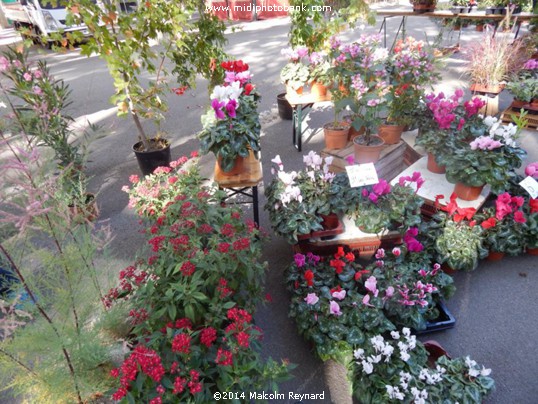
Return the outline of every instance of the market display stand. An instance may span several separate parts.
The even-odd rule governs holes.
[[[424,204],[422,207],[422,212],[424,216],[431,216],[436,213],[438,209],[436,208],[435,203],[436,195],[444,195],[439,201],[440,205],[447,205],[453,192],[454,184],[447,181],[444,174],[437,174],[430,172],[427,168],[427,157],[424,156],[403,171],[391,181],[391,185],[398,183],[400,177],[410,176],[415,172],[419,172],[425,181],[421,188],[419,189],[417,194],[424,199]],[[464,208],[471,208],[480,209],[489,195],[489,186],[485,186],[479,198],[473,201],[468,201],[457,199],[458,206]]]
[[[224,202],[235,196],[241,196],[246,198],[232,201],[233,204],[253,204],[253,215],[255,224],[259,227],[259,209],[258,186],[263,179],[263,175],[261,157],[258,152],[258,159],[251,150],[251,152],[244,162],[245,171],[239,174],[231,176],[223,174],[217,163],[215,163],[214,174],[214,180],[218,185],[219,189],[226,191],[227,195],[222,202]]]

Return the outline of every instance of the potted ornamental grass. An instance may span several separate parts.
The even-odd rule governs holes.
[[[135,127],[133,148],[143,174],[149,174],[157,167],[170,164],[170,141],[164,138],[160,126],[167,108],[165,96],[171,86],[169,79],[173,77],[180,87],[175,91],[180,95],[187,87],[193,87],[198,73],[208,79],[215,79],[214,61],[223,59],[224,24],[205,10],[203,3],[193,0],[177,3],[159,0],[137,8],[130,13],[118,12],[115,2],[106,2],[102,5],[90,0],[78,0],[72,3],[69,23],[86,25],[91,34],[88,40],[82,47],[82,54],[88,56],[95,53],[106,62],[114,82],[115,94],[109,99],[117,108],[118,116],[131,116]],[[151,121],[155,127],[148,129],[144,121]],[[151,78],[146,84],[145,74],[150,74]],[[195,13],[198,18],[191,18]]]
[[[506,190],[510,183],[516,176],[515,170],[521,166],[526,153],[518,144],[517,140],[520,130],[517,126],[512,124],[502,125],[497,118],[486,116],[484,122],[489,130],[486,134],[479,136],[468,142],[463,141],[458,143],[458,147],[454,149],[450,155],[446,157],[446,179],[455,184],[455,191],[458,197],[464,200],[474,200],[478,198],[486,184],[490,186],[492,193],[499,194]]]
[[[422,97],[424,88],[429,87],[436,81],[439,76],[435,70],[433,53],[429,51],[423,41],[417,41],[412,37],[408,37],[404,40],[399,40],[394,47],[394,52],[388,59],[388,69],[390,81],[390,89],[388,94],[387,117],[385,121],[379,128],[379,134],[387,144],[395,144],[399,142],[402,132],[410,125],[414,124],[414,119],[410,111],[416,110]]]
[[[484,245],[484,240],[483,229],[473,218],[477,210],[473,208],[463,208],[459,207],[456,201],[456,195],[453,193],[450,198],[450,202],[445,206],[441,207],[442,212],[434,216],[434,219],[429,227],[428,232],[436,235],[435,240],[435,250],[438,262],[444,263],[448,270],[472,271],[478,266],[479,260],[485,258],[489,252]]]
[[[497,197],[494,207],[485,208],[477,217],[481,226],[484,230],[484,242],[489,251],[488,260],[499,260],[503,258],[505,254],[512,255],[518,255],[523,252],[525,244],[525,227],[526,219],[523,207],[526,199],[521,196],[513,196],[506,192]]]
[[[460,147],[459,142],[471,140],[486,133],[487,127],[477,113],[486,103],[477,97],[467,101],[463,102],[463,90],[457,89],[454,94],[449,96],[441,92],[437,94],[432,93],[425,96],[424,100],[414,112],[413,116],[418,123],[419,130],[416,140],[416,144],[424,147],[428,154],[428,160],[427,167],[429,171],[439,174],[445,174],[446,159],[451,155],[452,151]]]
[[[252,153],[257,159],[260,148],[260,135],[261,127],[257,110],[260,99],[260,95],[255,87],[251,82],[251,76],[248,65],[239,60],[222,62],[220,67],[225,71],[224,83],[215,86],[210,96],[211,106],[202,117],[203,130],[198,134],[202,153],[212,152],[216,157],[218,166],[224,175],[236,175],[244,171],[244,160]]]
[[[336,195],[337,191],[333,188],[332,183],[335,175],[328,170],[332,161],[332,157],[323,158],[312,151],[303,157],[305,168],[298,172],[294,171],[288,172],[284,171],[283,163],[278,155],[272,160],[273,164],[272,171],[274,178],[264,192],[267,200],[265,208],[269,213],[269,218],[273,231],[278,235],[283,237],[291,244],[296,244],[301,236],[307,236],[312,232],[324,230],[324,221],[328,230],[329,226],[327,222],[331,220],[327,216],[334,216],[338,210]]]
[[[498,35],[494,37],[492,33],[487,33],[481,41],[475,41],[466,48],[464,53],[468,62],[465,66],[466,70],[471,82],[470,90],[476,93],[493,95],[498,94],[503,90],[505,81],[513,74],[518,72],[523,64],[524,52],[522,52],[521,42],[512,40],[509,36],[502,36]]]

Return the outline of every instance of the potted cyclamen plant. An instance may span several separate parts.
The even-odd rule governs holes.
[[[281,55],[288,57],[288,62],[281,70],[280,76],[282,83],[286,85],[286,92],[290,95],[297,95],[302,94],[304,86],[309,83],[310,73],[307,64],[302,62],[307,58],[309,53],[308,48],[302,46],[294,49],[290,48],[286,48],[281,51]]]
[[[526,151],[519,147],[516,140],[521,129],[512,124],[506,125],[501,125],[498,119],[489,116],[483,119],[489,133],[480,136],[469,142],[463,141],[457,143],[457,147],[453,149],[450,155],[446,157],[446,177],[448,181],[456,184],[454,190],[459,198],[466,200],[476,200],[481,193],[483,187],[487,184],[496,195],[505,191],[511,182],[516,176],[515,170],[520,167],[526,155]]]
[[[416,40],[412,37],[408,37],[404,40],[399,40],[394,47],[394,53],[389,57],[388,68],[390,83],[389,93],[387,94],[388,102],[387,108],[388,112],[386,120],[379,128],[379,136],[388,144],[395,144],[399,142],[402,134],[406,127],[414,123],[414,118],[409,112],[417,109],[425,87],[431,86],[437,79],[438,75],[434,69],[434,58],[433,53],[427,51],[425,42]]]
[[[440,212],[433,217],[434,220],[429,224],[428,229],[430,236],[435,234],[435,251],[437,255],[437,261],[445,264],[448,270],[455,270],[472,271],[478,266],[479,260],[484,258],[488,255],[488,250],[484,246],[483,228],[473,219],[476,209],[472,208],[462,208],[457,205],[456,199],[456,195],[452,194],[448,205],[441,207],[442,212]]]
[[[327,59],[327,55],[320,52],[312,52],[309,56],[309,64],[310,94],[316,99],[323,99],[327,94],[328,86],[331,81],[329,74],[330,64]]]
[[[203,129],[198,135],[201,145],[202,153],[212,152],[217,159],[217,163],[224,175],[235,175],[243,171],[243,161],[252,153],[257,159],[260,148],[260,133],[261,127],[257,110],[260,96],[251,81],[251,74],[248,70],[249,66],[241,61],[231,61],[220,64],[222,68],[226,70],[224,84],[216,86],[210,96],[211,106],[206,114],[202,116]]]
[[[512,255],[518,255],[523,251],[525,242],[525,234],[524,227],[526,220],[523,210],[524,198],[520,196],[513,196],[508,193],[503,193],[496,198],[495,207],[486,208],[476,217],[484,231],[484,244],[489,250],[488,260],[499,260],[503,258],[505,254]]]
[[[275,233],[283,237],[291,244],[295,244],[301,236],[309,235],[311,232],[323,230],[327,216],[337,213],[338,206],[335,198],[336,190],[331,186],[335,175],[328,170],[332,161],[332,157],[321,158],[318,154],[312,151],[304,156],[305,170],[288,172],[284,171],[283,163],[278,155],[272,160],[274,164],[272,171],[274,178],[265,190],[267,201],[265,208],[269,213],[269,218],[271,226]]]
[[[155,135],[150,135],[143,125],[143,119],[152,120],[158,130],[164,113],[167,109],[166,101],[162,98],[169,85],[167,79],[174,76],[181,87],[176,92],[181,93],[188,87],[195,86],[195,79],[198,73],[209,79],[214,79],[215,73],[214,60],[222,60],[224,39],[224,24],[210,13],[205,12],[204,4],[195,0],[184,1],[179,4],[167,1],[159,1],[148,6],[140,7],[129,13],[118,12],[116,2],[108,2],[99,4],[91,0],[77,0],[72,3],[68,24],[85,24],[92,35],[82,47],[82,54],[89,56],[96,52],[108,65],[109,71],[114,80],[115,93],[110,99],[113,104],[117,106],[118,116],[131,115],[136,128],[136,141],[133,147],[143,174],[150,174],[156,167],[168,165],[170,161],[170,142],[163,138],[160,129]],[[147,73],[154,77],[147,85],[142,82],[141,77]],[[160,46],[152,46],[155,41]],[[191,18],[196,13],[198,18]],[[171,72],[166,70],[171,65]]]
[[[424,100],[415,111],[413,116],[418,123],[419,131],[416,140],[416,144],[424,147],[428,154],[427,169],[431,172],[444,175],[446,161],[451,152],[459,147],[456,143],[464,140],[469,141],[481,135],[486,134],[487,127],[477,113],[486,103],[477,97],[462,103],[463,97],[463,90],[457,89],[453,95],[447,97],[443,92],[426,95]]]

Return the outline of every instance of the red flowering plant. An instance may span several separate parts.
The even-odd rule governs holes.
[[[260,387],[266,382],[277,381],[286,373],[286,366],[260,360],[257,339],[261,332],[250,323],[253,311],[262,298],[262,287],[266,263],[261,262],[261,235],[254,223],[245,223],[238,208],[222,205],[220,201],[223,195],[220,191],[204,186],[196,164],[182,157],[171,170],[157,169],[153,175],[156,186],[151,199],[136,199],[136,195],[141,189],[141,182],[136,182],[132,191],[133,205],[141,215],[150,219],[149,227],[145,230],[151,255],[121,272],[119,285],[108,293],[104,300],[108,307],[127,306],[127,319],[132,327],[131,336],[137,348],[112,375],[119,378],[120,385],[114,394],[114,398],[156,403],[173,401],[206,403],[212,401],[213,392],[232,390],[245,391]]]
[[[525,201],[523,197],[519,196],[512,196],[507,192],[498,196],[495,202],[495,207],[489,207],[484,209],[476,217],[484,231],[484,236],[485,246],[491,251],[505,253],[511,255],[518,255],[523,251],[525,244],[525,224],[527,220],[524,213],[523,208]]]
[[[119,386],[111,396],[115,400],[129,402],[147,402],[156,404],[172,402],[206,403],[213,402],[214,392],[233,391],[255,391],[269,388],[271,382],[278,382],[288,377],[287,364],[279,364],[270,359],[263,361],[260,356],[261,330],[252,324],[252,315],[244,309],[234,307],[229,309],[221,316],[208,316],[202,322],[194,323],[189,318],[179,318],[175,321],[167,323],[162,329],[153,333],[134,349],[121,365],[111,371],[111,375],[119,380]]]
[[[474,217],[476,210],[475,208],[463,208],[457,205],[456,195],[452,194],[449,202],[446,206],[442,206],[440,212],[434,216],[432,221],[427,226],[427,230],[428,236],[434,247],[435,260],[440,263],[445,263],[453,269],[457,270],[472,271],[478,266],[479,260],[485,258],[489,252],[484,246],[484,239],[483,228],[479,225]],[[444,197],[442,195],[438,195],[436,202],[438,206],[438,200]]]
[[[417,110],[416,117],[419,128],[419,133],[416,140],[417,144],[424,147],[428,152],[435,155],[438,163],[444,164],[446,156],[459,147],[459,142],[471,140],[487,133],[487,128],[478,112],[486,103],[477,97],[463,103],[463,90],[457,89],[453,95],[447,96],[442,92],[435,94],[429,94],[425,96],[425,100]]]
[[[523,208],[527,219],[526,223],[524,224],[525,240],[525,245],[526,249],[534,249],[538,248],[538,198],[529,198],[526,204],[525,203]]]
[[[225,171],[231,170],[237,157],[248,157],[251,150],[256,155],[260,148],[260,133],[261,127],[257,109],[260,98],[258,91],[251,82],[252,75],[248,69],[248,65],[239,60],[222,62],[221,68],[225,70],[225,78],[223,84],[215,86],[210,96],[211,106],[207,112],[202,117],[203,130],[197,135],[201,143],[201,151],[205,154],[212,152],[219,161],[220,166]]]
[[[340,186],[342,196],[340,198],[347,214],[353,217],[356,225],[366,233],[376,233],[395,230],[405,232],[409,227],[416,226],[421,220],[420,211],[423,201],[416,193],[425,181],[417,171],[412,176],[400,178],[399,182],[392,186],[383,179],[374,185],[356,188],[350,188],[348,176],[344,173],[336,175],[334,183]]]
[[[390,81],[390,90],[388,96],[388,110],[387,123],[399,125],[408,125],[414,123],[414,117],[410,112],[417,110],[425,88],[429,87],[437,81],[439,76],[435,69],[434,63],[435,59],[433,53],[426,45],[423,41],[418,41],[412,37],[406,37],[405,40],[398,40],[395,45],[392,54],[388,60],[388,70]]]

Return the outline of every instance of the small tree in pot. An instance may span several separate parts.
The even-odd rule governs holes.
[[[161,0],[152,0],[131,13],[118,13],[115,2],[105,3],[101,7],[90,0],[76,0],[71,3],[70,23],[86,25],[93,35],[83,47],[82,54],[89,55],[96,53],[107,62],[110,73],[114,80],[115,93],[111,98],[111,103],[117,105],[119,116],[131,115],[136,126],[138,143],[134,146],[140,151],[147,152],[169,146],[169,142],[160,140],[158,136],[152,137],[142,125],[142,119],[152,119],[157,126],[167,108],[165,100],[161,98],[168,87],[166,61],[172,62],[171,74],[175,75],[180,86],[193,86],[198,71],[206,78],[214,79],[214,59],[222,59],[224,39],[224,24],[206,11],[203,2],[192,0],[179,3]],[[155,77],[146,86],[142,83],[141,76],[147,72]],[[195,19],[191,17],[196,11],[200,15]]]

